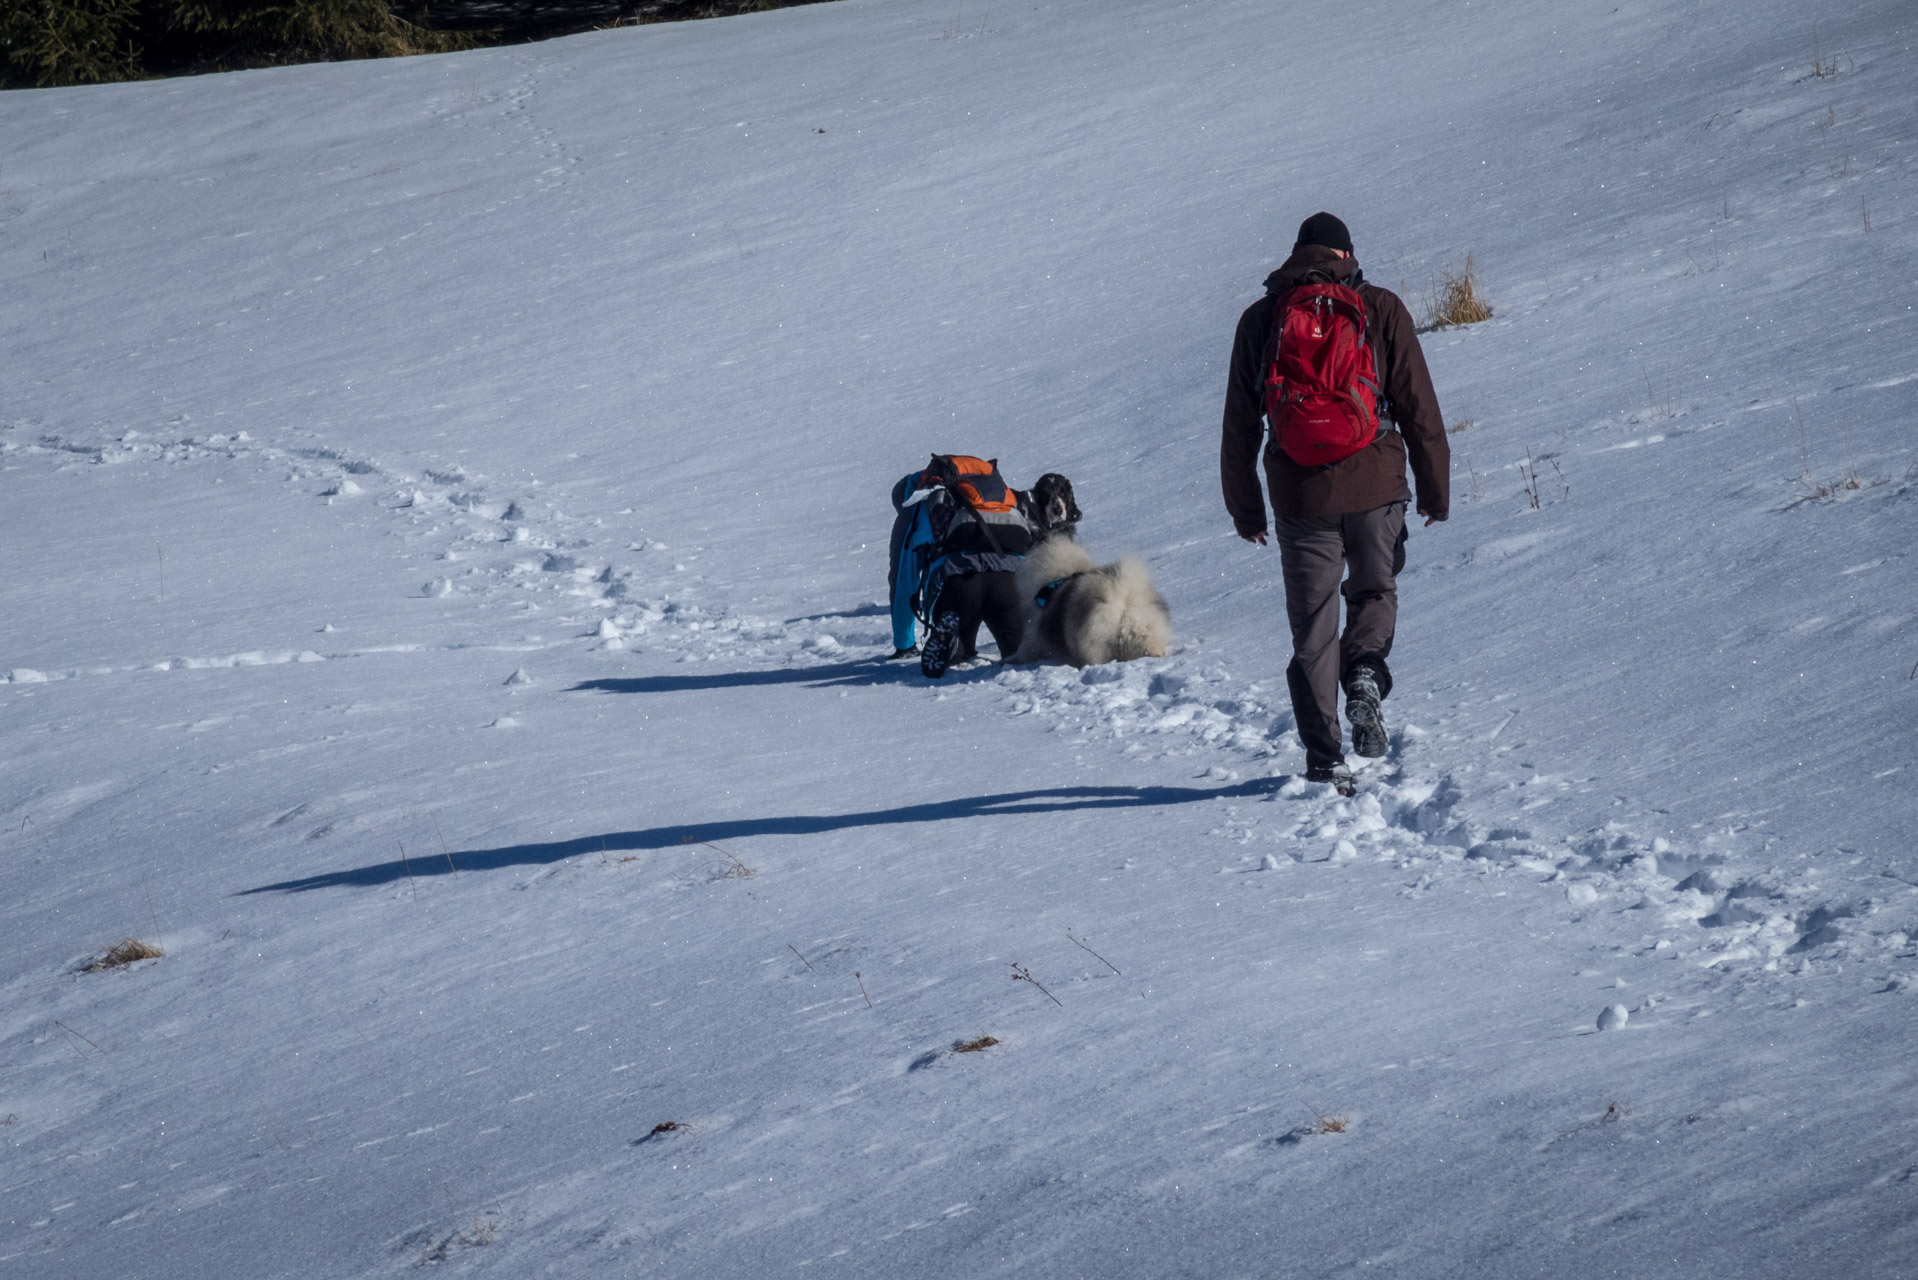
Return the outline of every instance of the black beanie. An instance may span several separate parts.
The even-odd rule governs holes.
[[[1318,245],[1349,253],[1354,251],[1349,231],[1345,223],[1335,216],[1326,212],[1319,212],[1306,219],[1300,226],[1294,251],[1309,245]]]

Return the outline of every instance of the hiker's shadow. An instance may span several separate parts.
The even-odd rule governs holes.
[[[451,852],[443,859],[395,860],[256,887],[242,894],[303,891],[335,887],[374,887],[409,878],[547,864],[582,855],[658,849],[771,835],[810,835],[866,827],[1093,810],[1160,807],[1224,799],[1246,799],[1274,792],[1286,781],[1285,777],[1255,779],[1218,787],[1160,786],[1077,786],[1030,790],[904,805],[886,809],[839,814],[782,816],[672,825],[580,837],[574,839]]]
[[[892,612],[888,606],[879,604],[869,604],[850,609],[805,616],[787,620],[789,625],[802,622],[886,616]]]
[[[864,659],[849,662],[790,668],[593,679],[568,687],[567,692],[582,691],[622,694],[650,694],[788,685],[803,685],[816,688],[910,684],[926,682],[915,659],[890,660]],[[950,671],[945,680],[951,684],[991,678],[998,670],[997,663],[972,669]]]

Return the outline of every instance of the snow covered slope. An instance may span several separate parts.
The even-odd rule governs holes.
[[[359,1277],[439,1264],[487,1274],[1204,1276],[1909,1275],[1918,1263],[1915,569],[1918,388],[1918,23],[1907,4],[1348,5],[1071,0],[1010,9],[849,1],[445,57],[0,96],[0,494],[7,512],[0,634],[0,1273]],[[1216,492],[1216,431],[1232,325],[1309,212],[1346,218],[1369,277],[1414,299],[1472,254],[1495,317],[1425,338],[1456,453],[1453,519],[1412,537],[1386,762],[1350,802],[1296,779],[1276,555],[1232,538]],[[1120,668],[963,671],[936,685],[880,657],[888,485],[937,448],[997,456],[1013,480],[1070,474],[1093,550],[1144,555],[1174,610],[1177,652]],[[126,935],[167,953],[109,973],[82,967]]]

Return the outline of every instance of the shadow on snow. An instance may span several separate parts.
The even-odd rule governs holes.
[[[547,842],[462,851],[450,856],[458,871],[485,871],[517,866],[543,865],[586,854],[675,848],[690,842],[714,842],[772,835],[810,835],[858,828],[976,818],[1177,805],[1219,799],[1244,799],[1274,792],[1285,781],[1284,777],[1255,779],[1221,787],[1135,786],[1081,786],[1012,792],[844,814],[783,816],[673,825]],[[424,878],[453,872],[446,858],[421,858],[415,862],[395,860],[256,887],[241,894],[303,891],[335,887],[375,887],[411,876]]]
[[[567,692],[588,691],[622,694],[663,693],[800,684],[816,688],[914,683],[929,683],[921,674],[916,660],[862,660],[816,666],[695,674],[593,679],[568,687]],[[967,671],[953,671],[945,678],[947,683],[961,683],[969,676],[988,680],[999,670],[996,664]]]
[[[847,610],[815,614],[786,620],[789,625],[809,621],[887,616],[891,613],[889,606],[878,604],[868,604]]]

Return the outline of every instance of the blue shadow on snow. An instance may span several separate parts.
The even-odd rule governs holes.
[[[814,666],[695,674],[593,679],[568,687],[567,692],[584,691],[624,694],[681,692],[791,684],[803,684],[816,688],[915,683],[928,683],[920,671],[917,659],[897,660],[863,660]],[[945,683],[960,683],[971,677],[978,680],[991,679],[999,667],[993,665],[948,673]]]
[[[866,827],[975,818],[1176,805],[1222,799],[1244,799],[1274,792],[1286,781],[1284,777],[1252,779],[1223,787],[1144,786],[1079,786],[1014,792],[914,804],[857,813],[750,818],[648,828],[558,841],[462,851],[447,858],[422,858],[417,862],[396,860],[241,890],[241,895],[274,892],[286,893],[338,887],[377,887],[411,876],[424,878],[459,871],[491,871],[513,866],[544,865],[580,855],[671,848],[690,843],[708,843],[771,835],[809,835]]]
[[[854,662],[824,662],[818,666],[783,666],[759,672],[714,672],[708,676],[618,676],[605,679],[586,679],[566,688],[566,693],[693,693],[702,689],[753,689],[762,685],[808,685],[814,689],[833,689],[842,685],[904,685],[933,683],[919,673],[919,658],[860,658]],[[948,685],[991,679],[999,673],[999,663],[947,672],[944,682]]]
[[[787,620],[789,625],[801,622],[885,616],[890,615],[890,607],[880,604],[868,604],[847,610],[815,614]]]

